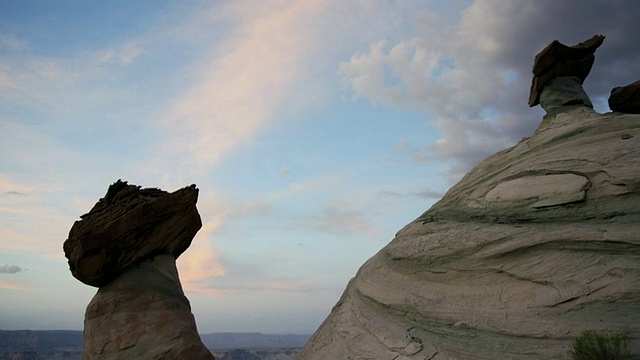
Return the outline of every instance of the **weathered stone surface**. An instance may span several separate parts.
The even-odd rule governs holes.
[[[485,195],[485,199],[490,202],[513,202],[521,200],[537,199],[538,201],[532,204],[531,207],[540,207],[561,205],[584,200],[586,192],[590,185],[588,178],[584,176],[571,173],[560,173],[556,174],[538,175],[529,176],[525,175],[514,179],[506,180],[500,183]]]
[[[585,329],[625,331],[630,337],[632,353],[640,356],[640,140],[640,115],[614,113],[602,115],[585,106],[577,106],[552,116],[548,114],[535,133],[511,148],[492,155],[471,171],[428,211],[399,231],[394,239],[361,267],[330,314],[301,352],[300,360],[341,359],[429,359],[433,360],[564,359],[572,340]]]
[[[83,360],[174,359],[214,359],[213,355],[203,345],[197,332],[195,321],[190,309],[190,305],[182,290],[179,280],[174,257],[169,254],[162,254],[132,266],[107,286],[101,287],[88,306],[85,315]]]
[[[640,114],[640,80],[625,86],[613,88],[608,101],[609,106],[612,111],[634,114]]]
[[[572,46],[567,46],[555,40],[536,55],[532,71],[534,75],[531,88],[529,100],[529,106],[539,105],[541,92],[548,82],[557,77],[561,77],[570,76],[578,78],[581,85],[588,75],[595,59],[594,54],[596,50],[603,42],[605,37],[601,35],[596,35],[582,43]]]
[[[196,206],[198,190],[194,185],[170,193],[157,189],[144,189],[119,180],[110,186],[105,196],[86,214],[81,216],[81,220],[75,222],[63,247],[72,273],[77,279],[88,285],[99,287],[107,284],[113,280],[128,266],[158,254],[167,253],[171,254],[176,258],[189,247],[193,238],[202,225]]]
[[[564,76],[562,77],[557,77],[548,82],[547,84],[543,89],[540,96],[540,104],[547,113],[564,106],[573,105],[583,105],[593,109],[593,106],[588,96],[582,87],[582,83],[576,76]]]

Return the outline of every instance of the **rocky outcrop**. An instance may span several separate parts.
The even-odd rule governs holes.
[[[77,279],[88,285],[99,287],[108,284],[130,265],[162,253],[170,253],[176,258],[189,247],[193,238],[202,225],[196,206],[198,191],[194,184],[172,193],[152,188],[145,189],[119,180],[110,186],[105,196],[88,213],[81,216],[81,220],[75,222],[63,247],[72,273]]]
[[[612,89],[608,102],[610,109],[613,111],[636,114],[640,114],[640,80],[622,87],[616,87]]]
[[[584,330],[612,330],[626,333],[631,339],[631,352],[640,356],[640,141],[640,116],[619,113],[599,114],[583,103],[561,105],[546,116],[534,134],[511,148],[492,155],[472,170],[430,209],[398,232],[393,240],[360,268],[329,315],[301,352],[301,360],[340,359],[416,359],[425,360],[564,359],[572,340]]]
[[[601,35],[596,35],[591,38],[579,44],[572,46],[567,46],[556,40],[554,41],[537,54],[534,60],[532,85],[531,86],[529,101],[529,106],[535,106],[539,104],[542,90],[552,80],[559,77],[575,77],[581,86],[590,71],[595,60],[594,54],[597,49],[603,42],[605,37]]]
[[[83,359],[214,359],[213,355],[203,345],[198,333],[188,300],[183,293],[175,263],[177,257],[187,249],[202,224],[196,206],[198,190],[194,185],[170,193],[157,189],[145,189],[119,181],[109,187],[106,196],[99,201],[88,214],[83,215],[73,226],[63,247],[73,275],[82,282],[100,288],[86,309],[85,318]]]

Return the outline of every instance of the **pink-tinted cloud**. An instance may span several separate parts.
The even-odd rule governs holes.
[[[0,279],[0,290],[29,290],[29,287],[23,284],[22,284],[12,281],[4,279]]]

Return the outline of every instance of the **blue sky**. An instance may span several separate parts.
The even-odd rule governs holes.
[[[61,247],[73,222],[90,209],[116,179],[172,191],[195,182],[200,189],[198,207],[204,224],[189,250],[178,259],[180,275],[201,332],[258,331],[269,333],[312,333],[324,319],[359,266],[391,240],[397,231],[430,207],[463,174],[489,154],[512,145],[535,129],[544,111],[527,106],[533,56],[554,38],[571,45],[597,34],[607,35],[585,87],[598,111],[606,112],[609,89],[640,79],[640,45],[637,40],[640,3],[633,1],[403,1],[84,1],[27,1],[0,1],[0,329],[81,329],[85,308],[96,290],[72,278]]]

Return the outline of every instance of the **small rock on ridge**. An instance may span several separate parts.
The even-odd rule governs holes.
[[[634,114],[640,114],[640,80],[622,87],[616,87],[612,89],[608,102],[609,106],[612,111]]]
[[[572,76],[578,78],[581,85],[588,75],[595,59],[594,54],[596,50],[603,42],[605,37],[601,35],[596,35],[591,38],[579,44],[572,46],[567,46],[555,40],[536,55],[532,71],[534,75],[532,82],[529,100],[529,106],[532,107],[540,103],[540,94],[549,81],[557,77]]]

